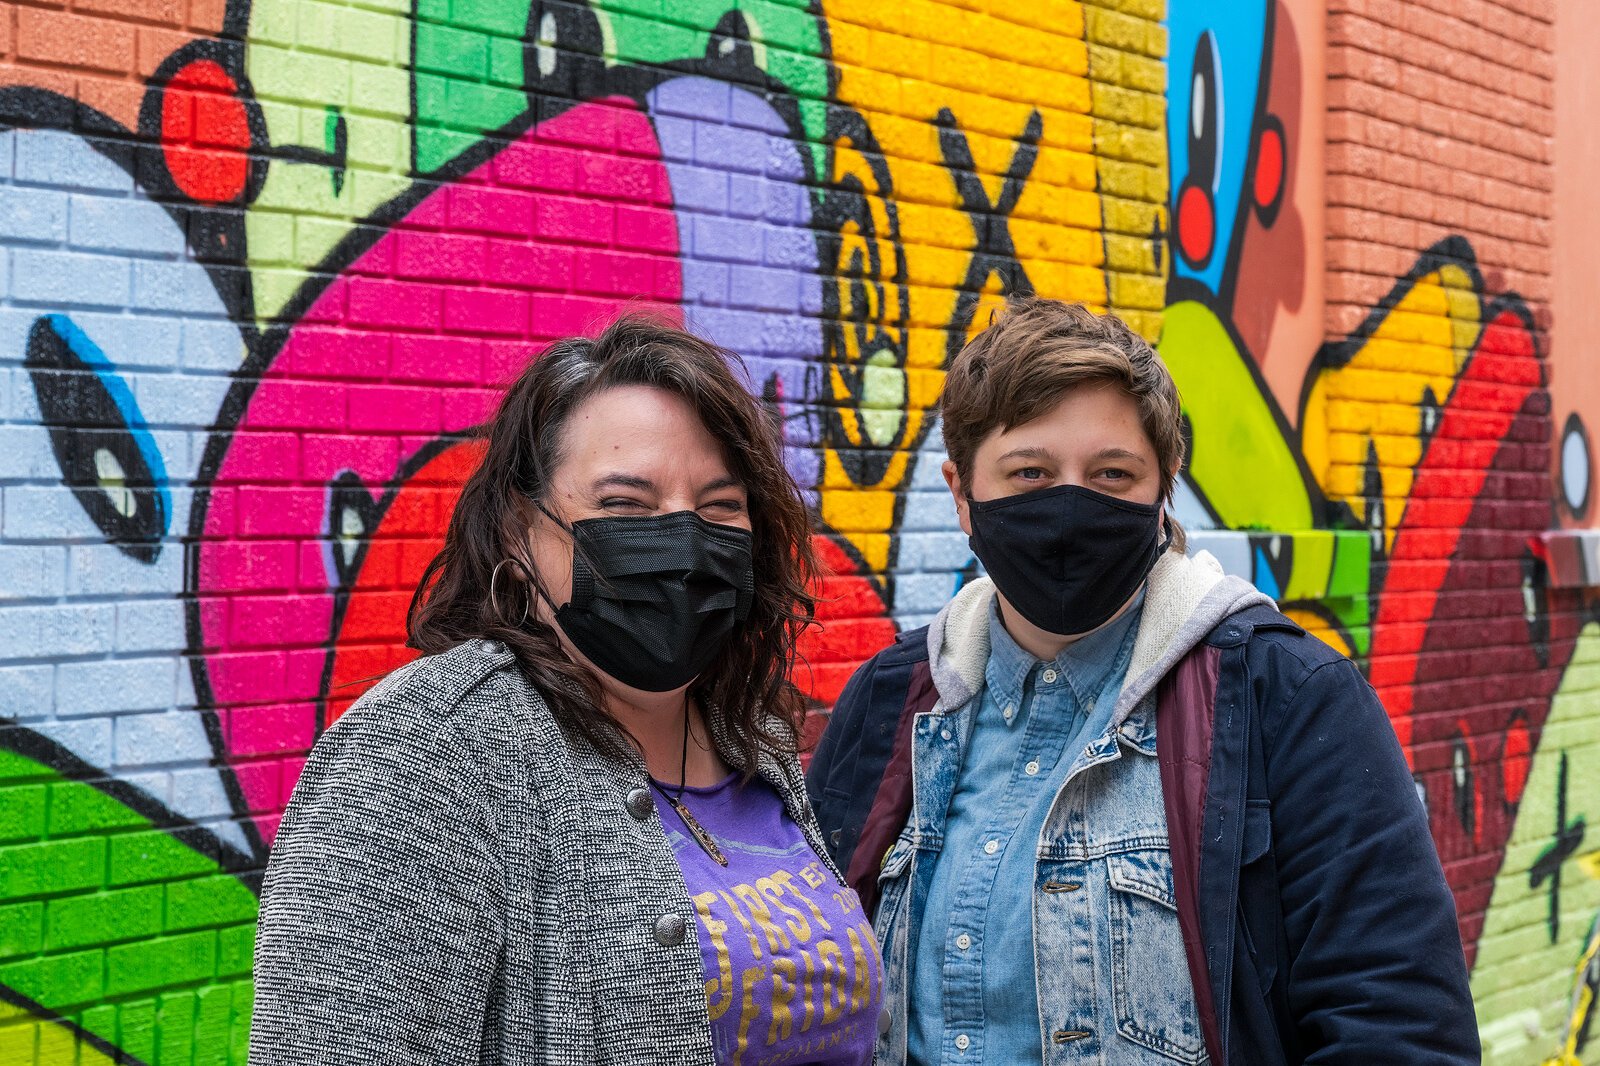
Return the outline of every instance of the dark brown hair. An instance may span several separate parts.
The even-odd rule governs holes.
[[[1113,314],[1096,314],[1080,304],[1028,296],[1010,298],[995,319],[960,351],[950,365],[939,402],[945,446],[963,486],[970,488],[976,451],[988,436],[1046,415],[1071,390],[1085,384],[1110,383],[1136,401],[1143,430],[1152,444],[1160,469],[1163,500],[1170,500],[1185,452],[1180,397],[1170,373],[1152,347]],[[1169,513],[1175,549],[1185,548],[1184,533]]]
[[[730,470],[747,490],[753,537],[755,591],[750,616],[700,682],[696,693],[711,724],[733,743],[747,773],[753,772],[762,747],[795,748],[804,713],[804,701],[788,680],[798,636],[813,616],[812,582],[816,572],[806,505],[784,466],[778,419],[746,390],[733,370],[737,357],[675,326],[634,313],[618,320],[595,338],[562,339],[546,348],[510,386],[493,418],[480,432],[488,440],[483,462],[467,481],[449,523],[443,549],[426,569],[408,613],[408,645],[427,653],[443,651],[469,639],[485,637],[503,641],[569,736],[581,737],[612,757],[631,757],[621,725],[605,709],[598,679],[566,654],[553,627],[539,620],[532,601],[537,574],[528,555],[527,533],[562,456],[561,447],[568,416],[586,399],[612,388],[634,385],[663,389],[684,399],[721,444]],[[490,588],[496,566],[506,560],[496,587]]]

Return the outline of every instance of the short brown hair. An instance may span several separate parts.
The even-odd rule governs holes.
[[[1137,402],[1143,430],[1153,446],[1162,474],[1162,500],[1170,500],[1185,450],[1179,394],[1170,373],[1150,345],[1113,314],[1097,314],[1078,304],[1029,296],[1010,298],[994,320],[956,355],[949,368],[940,400],[944,442],[963,486],[970,486],[977,447],[992,433],[1026,423],[1049,412],[1072,389],[1090,383],[1112,383]],[[1174,546],[1184,548],[1183,531],[1173,522]]]

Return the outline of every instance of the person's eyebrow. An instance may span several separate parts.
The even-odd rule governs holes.
[[[1057,457],[1050,449],[1040,446],[1025,446],[1012,449],[1000,456],[998,460],[1002,462],[1013,459],[1031,459],[1057,462]]]
[[[1110,447],[1095,453],[1091,460],[1095,461],[1118,460],[1136,462],[1142,465],[1147,465],[1147,459],[1139,454],[1120,447]]]
[[[704,494],[731,488],[743,489],[745,487],[742,481],[732,475],[728,475],[714,480],[701,487],[700,493]]]
[[[605,475],[597,479],[591,486],[592,490],[596,491],[606,488],[629,488],[647,492],[654,491],[656,487],[652,480],[634,475],[613,472]]]

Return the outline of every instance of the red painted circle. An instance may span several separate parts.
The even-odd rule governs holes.
[[[1285,148],[1281,134],[1276,128],[1268,127],[1262,131],[1258,145],[1253,188],[1255,201],[1258,207],[1265,209],[1274,203],[1280,194],[1285,174]]]
[[[220,64],[210,60],[196,60],[185,65],[168,81],[161,102],[161,142],[166,165],[177,187],[196,202],[215,204],[236,201],[244,194],[248,178],[251,141],[247,112],[235,81]]]
[[[1177,235],[1181,253],[1192,263],[1203,263],[1210,256],[1215,236],[1215,218],[1210,196],[1200,186],[1190,185],[1182,191],[1177,209]]]

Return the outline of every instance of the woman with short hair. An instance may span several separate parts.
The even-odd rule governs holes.
[[[556,342],[519,376],[487,428],[484,461],[464,487],[440,552],[416,592],[409,618],[410,644],[427,654],[372,688],[317,743],[286,812],[266,877],[256,955],[251,1062],[866,1064],[878,1029],[881,961],[858,899],[826,856],[795,756],[805,706],[787,679],[798,634],[811,618],[814,563],[805,504],[784,468],[776,423],[737,380],[728,354],[684,331],[632,316],[597,337]]]

